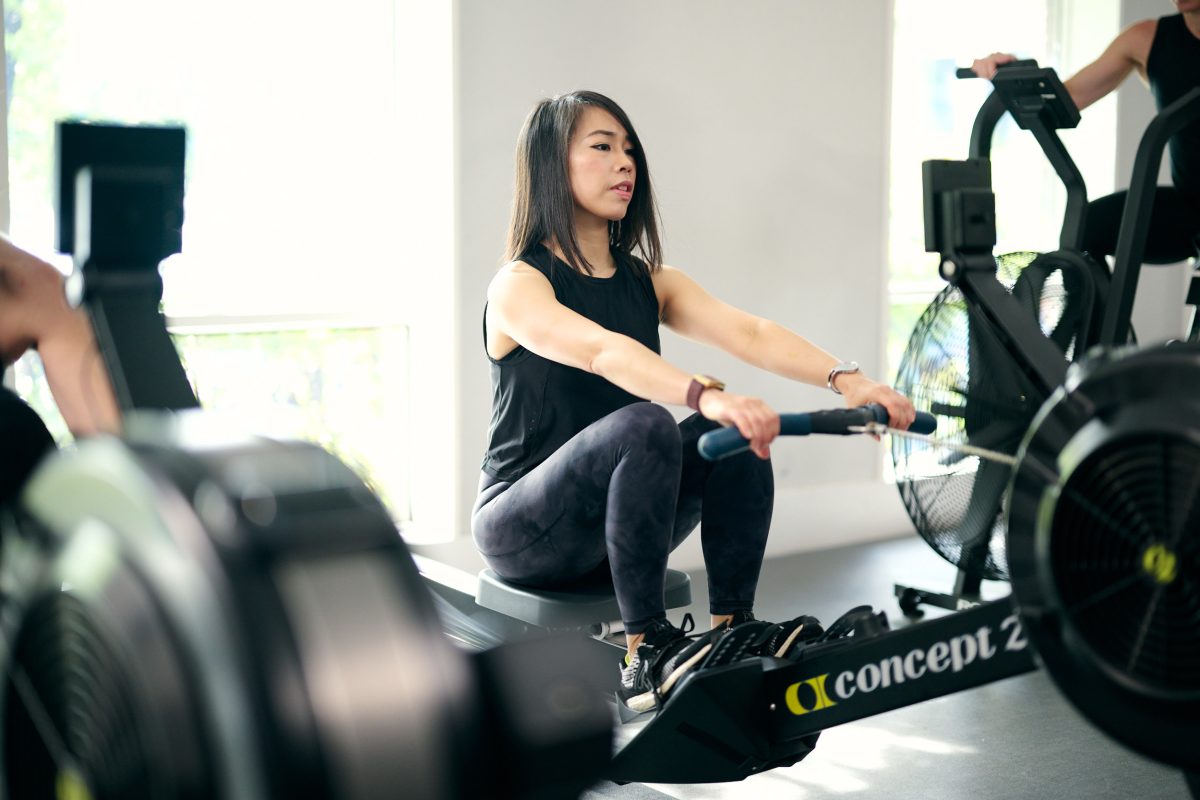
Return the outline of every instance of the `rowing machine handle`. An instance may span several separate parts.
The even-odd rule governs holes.
[[[860,427],[872,422],[886,424],[889,418],[886,408],[879,404],[873,403],[859,407],[804,413],[780,414],[781,434],[785,436],[802,436],[813,434],[846,435],[859,432],[849,428]],[[716,460],[743,452],[749,448],[749,442],[733,427],[726,427],[703,434],[698,441],[698,449],[701,456],[708,460]],[[932,434],[936,429],[936,418],[930,413],[918,412],[909,430],[921,434]]]

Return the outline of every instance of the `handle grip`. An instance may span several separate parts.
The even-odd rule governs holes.
[[[997,65],[998,71],[1016,67],[1030,67],[1036,69],[1039,63],[1034,59],[1017,59],[1012,61]],[[957,67],[955,73],[956,78],[961,79],[973,79],[979,77],[970,67]]]
[[[872,403],[857,408],[837,409],[805,413],[780,414],[781,436],[803,436],[811,434],[848,435],[858,431],[851,431],[850,427],[860,427],[872,422],[886,424],[888,420],[888,413],[881,404]],[[742,436],[736,428],[728,427],[708,432],[701,436],[697,444],[700,455],[707,460],[716,460],[743,452],[749,448],[749,441]],[[926,412],[918,412],[909,430],[915,433],[930,434],[936,430],[936,417]]]

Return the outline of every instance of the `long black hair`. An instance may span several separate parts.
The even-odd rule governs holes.
[[[639,139],[626,113],[611,99],[596,92],[580,90],[543,100],[536,105],[527,118],[518,137],[512,213],[508,233],[505,262],[519,258],[535,244],[548,241],[557,243],[567,263],[575,270],[592,274],[594,269],[581,254],[575,230],[575,207],[568,171],[568,147],[577,122],[586,105],[597,106],[612,114],[626,131],[632,143],[636,172],[633,194],[624,219],[610,223],[610,244],[619,253],[632,256],[636,250],[650,274],[660,271],[662,263],[657,207],[653,195],[647,162]]]

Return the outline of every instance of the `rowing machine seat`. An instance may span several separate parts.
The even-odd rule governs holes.
[[[479,573],[476,603],[480,606],[540,627],[549,628],[581,628],[622,619],[610,581],[597,581],[553,589],[538,589],[506,581],[488,568]],[[666,575],[665,598],[666,609],[685,607],[691,603],[690,577],[684,572],[668,568]]]

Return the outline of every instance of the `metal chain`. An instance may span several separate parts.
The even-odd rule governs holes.
[[[991,461],[1004,464],[1010,467],[1016,467],[1018,463],[1017,458],[1008,454],[964,443],[935,438],[931,435],[920,434],[909,431],[892,428],[882,423],[873,422],[862,426],[852,426],[847,429],[853,432],[877,435],[888,434],[895,436],[922,441],[932,446],[951,449]]]
[[[928,435],[892,428],[883,423],[872,422],[862,426],[852,426],[848,430],[876,435],[886,434],[921,441],[932,446],[954,450],[983,459],[1002,464],[1014,469],[1019,469],[1037,473],[1046,484],[1057,484],[1060,476],[1047,466],[1032,458],[1021,460],[1009,454],[960,442],[943,439]],[[1113,519],[1079,490],[1063,486],[1065,496],[1075,501],[1081,509],[1088,513],[1098,522],[1120,533],[1122,532]]]

